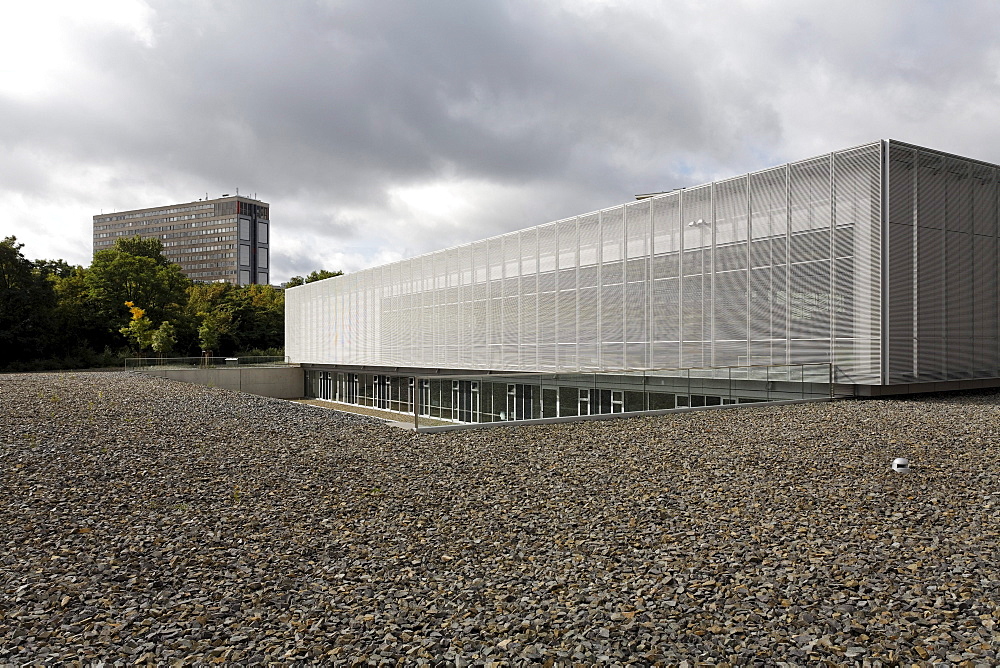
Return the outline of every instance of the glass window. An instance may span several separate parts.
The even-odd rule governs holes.
[[[264,269],[268,268],[268,248],[258,248],[257,257],[258,255],[258,269]]]
[[[243,266],[249,266],[250,262],[250,246],[246,245],[240,245],[239,250],[239,264]]]
[[[250,272],[247,270],[241,270],[239,273],[239,283],[242,285],[246,285],[250,283]]]
[[[267,272],[261,272],[257,274],[257,283],[261,285],[265,285],[269,283],[268,276]]]
[[[257,226],[258,232],[258,243],[268,243],[268,223],[264,222],[258,222]]]
[[[240,240],[246,241],[250,241],[250,221],[245,219],[239,219],[239,230]]]

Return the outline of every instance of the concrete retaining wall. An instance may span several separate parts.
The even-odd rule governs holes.
[[[144,369],[140,372],[152,375],[178,381],[239,391],[262,396],[285,399],[302,399],[304,389],[303,370],[299,367],[236,367],[207,369],[198,368],[182,369],[164,369],[152,368]]]

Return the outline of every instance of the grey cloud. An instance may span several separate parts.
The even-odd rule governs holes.
[[[0,153],[38,157],[21,165],[0,156],[0,169],[17,175],[0,181],[0,192],[45,194],[56,187],[46,163],[94,167],[106,175],[82,207],[128,208],[154,204],[140,199],[152,192],[176,192],[177,200],[234,191],[237,186],[271,202],[278,231],[322,240],[327,246],[349,243],[370,257],[400,244],[418,253],[625,201],[636,193],[689,185],[888,135],[1000,160],[1000,143],[943,108],[971,90],[996,101],[997,7],[985,2],[967,3],[961,12],[944,3],[731,3],[641,2],[585,6],[572,3],[407,1],[271,2],[252,0],[211,3],[152,1],[154,45],[149,48],[125,33],[104,30],[77,35],[80,77],[62,82],[60,95],[39,101],[0,100]],[[494,184],[506,199],[478,201],[474,218],[432,228],[391,208],[393,190],[439,182]],[[279,276],[311,271],[309,250],[298,255],[275,253],[273,264]],[[96,210],[79,211],[84,226]]]

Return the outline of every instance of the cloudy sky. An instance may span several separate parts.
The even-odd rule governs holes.
[[[628,201],[636,194],[693,185],[882,138],[893,138],[1000,163],[1000,4],[993,2],[861,2],[620,0],[288,0],[73,0],[0,3],[0,237],[16,234],[28,258],[58,258],[89,265],[93,214],[215,197],[238,190],[271,203],[274,282],[321,268],[351,271]]]

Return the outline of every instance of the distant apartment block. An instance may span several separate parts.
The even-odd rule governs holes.
[[[160,239],[167,258],[179,265],[187,277],[202,282],[226,282],[240,285],[269,283],[269,204],[247,197],[225,195],[221,198],[97,215],[93,217],[93,252],[113,247],[117,238],[135,236]]]

